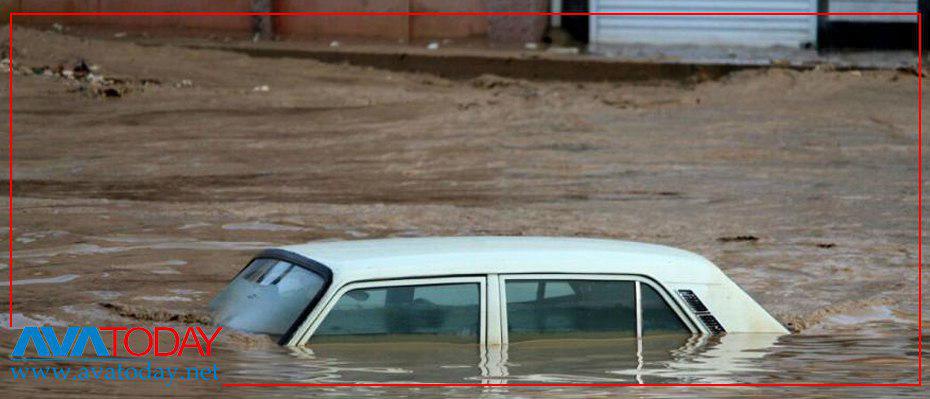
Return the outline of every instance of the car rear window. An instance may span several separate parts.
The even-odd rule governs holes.
[[[660,334],[691,334],[690,330],[664,299],[660,295],[655,289],[646,284],[641,284],[641,295],[643,326],[643,332],[644,336]]]
[[[511,280],[506,282],[507,320],[509,343],[542,339],[615,338],[628,338],[636,336],[635,285],[630,281],[588,280]]]

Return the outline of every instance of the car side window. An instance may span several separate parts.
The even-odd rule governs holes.
[[[636,312],[635,283],[630,281],[594,280],[546,280],[509,280],[505,282],[508,339],[510,343],[542,339],[611,338],[636,338]]]
[[[466,343],[478,343],[480,330],[480,286],[476,283],[397,286],[359,289],[349,291],[344,294],[326,316],[311,338],[311,343],[337,342],[371,342],[424,341]]]
[[[641,300],[643,324],[643,335],[646,336],[660,334],[686,334],[690,335],[691,331],[658,292],[647,284],[641,284]]]

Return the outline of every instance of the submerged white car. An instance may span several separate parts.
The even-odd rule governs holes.
[[[707,259],[686,251],[658,245],[598,239],[531,237],[452,237],[448,238],[409,238],[313,243],[270,249],[258,254],[210,304],[217,324],[250,332],[271,335],[284,345],[303,345],[328,342],[452,342],[491,345],[551,339],[594,339],[639,338],[662,334],[787,333],[785,328]]]

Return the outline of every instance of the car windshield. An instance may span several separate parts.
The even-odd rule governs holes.
[[[210,308],[216,323],[223,326],[254,333],[267,334],[277,339],[284,335],[323,287],[325,281],[323,277],[301,266],[282,260],[270,258],[256,258],[211,302]]]

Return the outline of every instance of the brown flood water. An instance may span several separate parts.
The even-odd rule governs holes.
[[[604,237],[672,245],[709,257],[795,334],[778,337],[733,334],[717,339],[686,338],[636,342],[552,342],[483,350],[472,346],[336,346],[284,349],[264,338],[224,330],[212,359],[158,360],[160,365],[218,365],[221,381],[161,383],[13,381],[8,366],[25,365],[5,359],[0,379],[5,396],[185,396],[494,398],[515,397],[924,397],[920,388],[746,388],[580,387],[388,388],[366,387],[294,388],[236,388],[219,386],[224,382],[625,383],[911,383],[917,381],[917,223],[916,80],[913,74],[892,71],[766,70],[735,73],[717,81],[617,83],[535,82],[492,77],[458,80],[293,59],[260,59],[222,51],[134,45],[131,38],[105,40],[20,28],[14,32],[14,329],[0,328],[0,347],[9,354],[23,325],[185,325],[209,323],[205,305],[259,249],[314,240],[416,236],[531,235]],[[122,96],[113,98],[89,81],[69,79],[53,72],[58,64],[70,66],[83,57]]]
[[[515,345],[482,349],[472,345],[406,345],[396,346],[355,344],[302,348],[269,347],[260,349],[221,348],[215,356],[223,383],[301,383],[318,384],[337,383],[570,384],[724,384],[743,383],[766,384],[791,383],[913,383],[915,374],[913,340],[899,338],[905,331],[893,333],[889,327],[888,336],[839,335],[781,336],[734,334],[716,338],[678,337],[646,342],[638,349],[635,342],[553,342]],[[186,396],[339,397],[443,397],[458,398],[481,397],[612,397],[618,395],[642,397],[775,397],[787,390],[803,392],[804,397],[924,397],[924,390],[916,388],[723,388],[607,387],[589,386],[567,387],[302,387],[266,388],[221,387],[215,382],[176,381],[168,388],[163,383],[118,381],[104,382],[84,381],[53,384],[51,391],[93,397],[118,397],[144,390],[150,394],[166,394]],[[18,382],[7,386],[6,392],[23,395],[40,395],[50,393],[50,383]],[[153,366],[206,367],[212,364],[188,359],[182,362],[154,360]],[[62,363],[57,366],[102,367],[107,363]],[[18,362],[15,366],[50,366]]]

